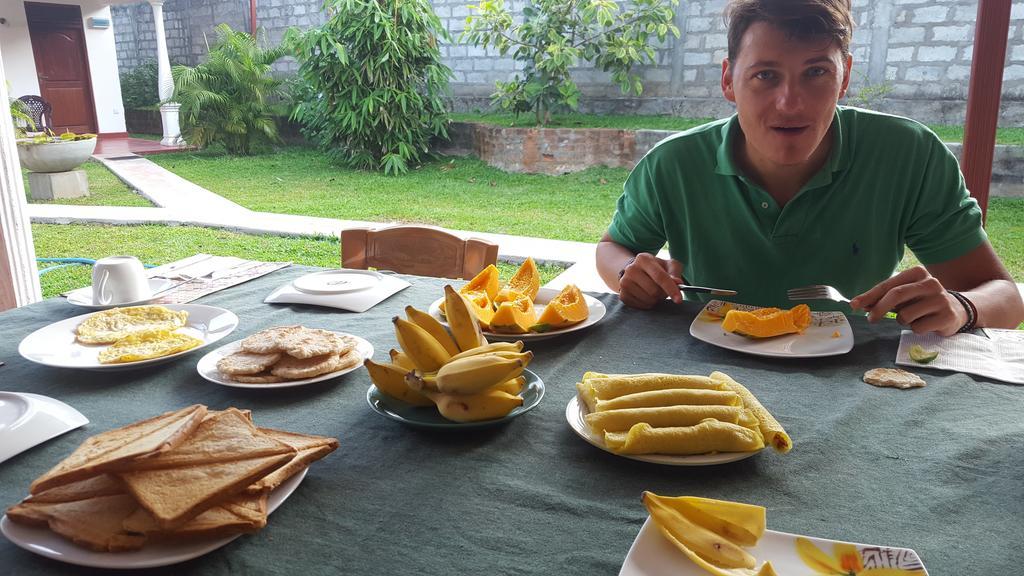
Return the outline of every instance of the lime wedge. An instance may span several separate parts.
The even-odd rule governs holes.
[[[913,345],[909,351],[909,357],[914,361],[921,364],[927,364],[936,359],[939,353],[937,350],[933,351],[925,350],[921,345]]]

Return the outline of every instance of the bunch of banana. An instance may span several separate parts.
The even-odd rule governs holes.
[[[532,352],[522,352],[522,341],[488,343],[482,333],[478,320],[463,296],[449,286],[445,286],[445,308],[450,331],[429,314],[410,306],[405,308],[407,319],[394,316],[393,321],[400,350],[390,350],[390,362],[376,363],[368,359],[364,363],[372,381],[382,393],[415,406],[435,405],[443,417],[458,422],[470,422],[501,418],[523,403],[521,392],[526,380],[522,373],[533,357]]]
[[[667,497],[644,491],[642,500],[656,526],[663,535],[695,563],[708,572],[717,576],[775,576],[775,572],[770,562],[766,562],[756,569],[757,560],[743,548],[755,546],[764,533],[766,525],[766,512],[764,507],[733,502],[695,497]]]

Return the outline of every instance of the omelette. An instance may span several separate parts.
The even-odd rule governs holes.
[[[76,337],[79,342],[85,344],[112,344],[138,332],[155,331],[172,331],[185,325],[188,317],[188,311],[174,311],[162,306],[133,306],[109,309],[92,315],[76,327]]]
[[[107,364],[132,362],[166,356],[194,348],[201,345],[203,341],[190,335],[169,330],[150,330],[141,332],[135,332],[117,341],[112,345],[99,352],[98,358],[100,363]]]

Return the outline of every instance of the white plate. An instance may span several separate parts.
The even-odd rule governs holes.
[[[799,334],[790,334],[770,338],[754,339],[723,331],[719,321],[709,320],[708,311],[717,311],[725,302],[712,299],[693,320],[689,333],[695,338],[726,349],[762,356],[803,358],[828,356],[845,354],[853,348],[854,341],[852,328],[844,314],[840,312],[812,312],[812,325]],[[752,310],[758,307],[739,304],[731,304],[737,310]]]
[[[331,379],[341,376],[362,367],[362,362],[345,369],[320,375],[315,377],[276,383],[244,383],[228,380],[223,377],[217,368],[217,362],[222,358],[240,350],[240,340],[219,347],[203,356],[197,364],[197,371],[206,380],[229,387],[266,389],[271,388],[284,388],[304,385]],[[357,336],[348,335],[357,341],[357,351],[363,360],[371,358],[374,352],[373,346],[366,340]]]
[[[588,412],[585,404],[579,401],[578,396],[573,396],[567,405],[565,412],[566,419],[570,426],[582,439],[599,448],[613,454],[634,460],[658,464],[678,466],[698,466],[722,464],[741,460],[756,454],[760,451],[744,452],[725,452],[709,454],[683,456],[679,455],[664,455],[658,454],[630,455],[618,454],[608,449],[602,437],[595,435],[585,421],[584,417]]]
[[[707,572],[695,564],[680,550],[663,536],[649,516],[641,528],[624,561],[618,576],[707,576]],[[797,538],[805,538],[828,556],[834,556],[833,546],[840,541],[808,537],[767,530],[755,547],[745,549],[757,559],[757,568],[765,561],[770,561],[777,574],[788,576],[821,576],[822,572],[817,572],[800,560],[795,546]],[[893,567],[909,570],[921,570],[927,576],[927,571],[914,549],[868,545],[852,543],[857,549],[865,568]]]
[[[88,423],[88,419],[72,407],[55,399],[40,395],[27,393],[0,392],[0,463],[34,446]]]
[[[582,322],[571,326],[542,333],[512,334],[484,332],[488,341],[502,341],[513,342],[519,340],[527,341],[534,340],[542,340],[581,330],[593,325],[600,321],[606,315],[606,308],[602,302],[588,295],[582,294],[588,307],[588,318]],[[534,302],[536,314],[540,317],[548,303],[559,294],[560,290],[549,288],[540,288]],[[444,296],[432,303],[428,312],[447,327],[447,322],[439,307],[444,301]]]
[[[159,358],[116,364],[100,364],[97,355],[107,345],[84,345],[75,341],[75,329],[82,321],[96,313],[81,315],[53,323],[37,330],[23,339],[19,346],[19,353],[30,361],[49,366],[104,371],[118,371],[165,362],[200,349],[225,337],[237,327],[239,320],[235,314],[222,308],[196,304],[164,305],[171,310],[184,310],[189,313],[186,326],[178,330],[200,339],[204,342],[195,348]]]
[[[93,295],[91,286],[69,292],[67,295],[67,302],[71,304],[89,309],[98,310],[103,310],[117,307],[141,305],[152,301],[162,296],[161,292],[163,292],[177,284],[171,280],[163,278],[149,278],[148,283],[150,287],[152,295],[147,298],[133,302],[116,304],[95,304],[93,300]]]
[[[117,569],[137,569],[164,566],[183,562],[208,553],[229,543],[242,535],[238,534],[210,540],[155,541],[148,543],[141,549],[136,551],[113,553],[96,552],[75,545],[70,541],[45,528],[31,527],[10,521],[5,515],[0,522],[0,531],[14,544],[26,550],[51,559],[82,566]],[[267,505],[268,514],[274,512],[294,491],[306,475],[308,468],[304,468],[270,493]],[[271,530],[273,524],[269,522],[265,530]]]
[[[308,294],[321,295],[339,294],[364,290],[376,286],[381,280],[382,276],[378,272],[363,270],[337,269],[305,275],[294,280],[292,284],[295,289]]]

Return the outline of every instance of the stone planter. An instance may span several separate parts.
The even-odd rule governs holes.
[[[97,138],[90,138],[84,140],[35,144],[23,141],[18,143],[19,156],[22,166],[33,172],[46,173],[66,172],[74,169],[89,159],[95,149]]]

